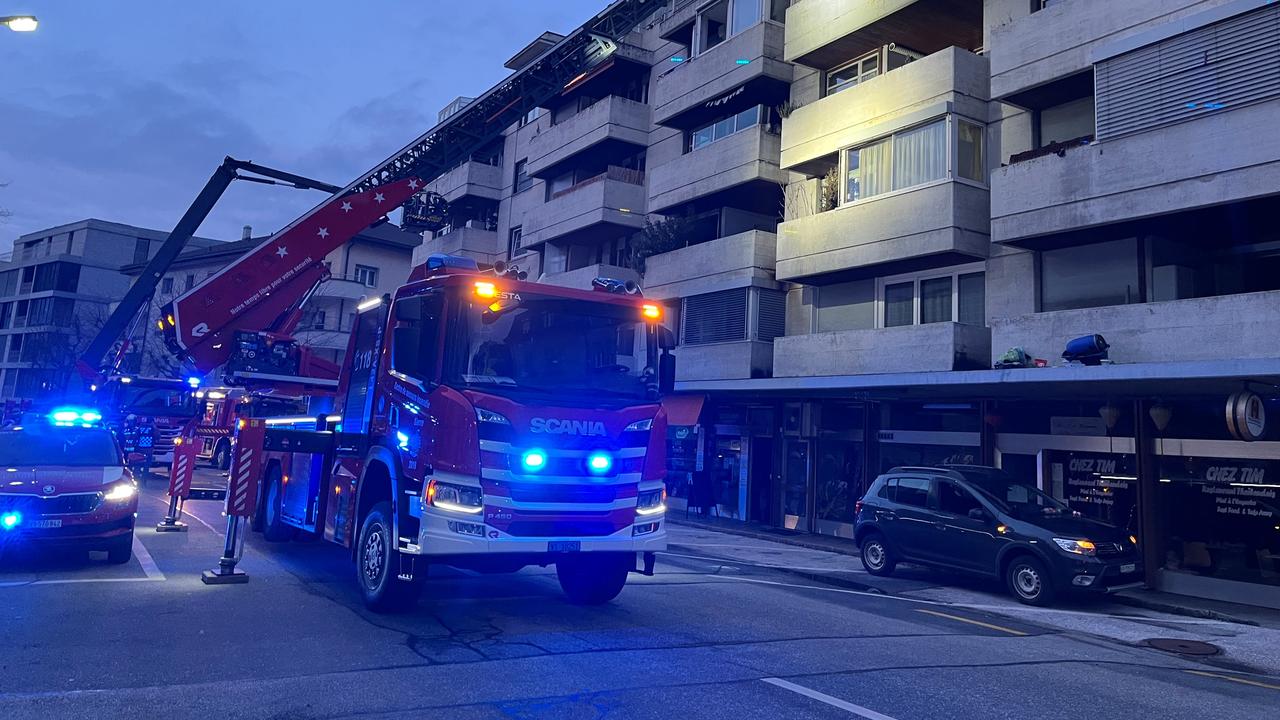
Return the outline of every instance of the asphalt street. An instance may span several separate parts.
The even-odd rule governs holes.
[[[1166,654],[1043,614],[1014,614],[995,602],[955,602],[927,594],[936,584],[922,580],[917,597],[866,592],[799,576],[793,570],[824,558],[794,558],[784,550],[743,551],[752,541],[725,534],[674,528],[678,548],[660,558],[655,578],[635,577],[616,602],[586,609],[566,603],[550,569],[531,568],[509,576],[434,571],[417,611],[396,617],[369,614],[358,599],[348,552],[321,542],[268,543],[252,534],[241,566],[252,578],[246,585],[211,587],[200,583],[199,572],[214,565],[222,547],[220,503],[191,503],[188,534],[157,534],[152,531],[166,505],[158,482],[144,491],[132,563],[109,567],[101,557],[69,557],[6,563],[0,570],[0,718],[225,717],[300,718],[872,718],[1270,718],[1280,706],[1280,677]]]

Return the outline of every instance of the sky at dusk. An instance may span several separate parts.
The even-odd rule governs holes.
[[[437,111],[458,95],[478,95],[509,73],[501,64],[545,29],[567,32],[607,5],[605,0],[362,0],[354,3],[323,0],[0,0],[0,15],[35,14],[41,22],[36,33],[0,32],[0,184],[0,207],[13,215],[0,221],[0,253],[24,233],[89,217],[169,231],[226,154],[343,186],[434,125]],[[321,194],[236,182],[198,233],[209,238],[238,239],[242,225],[253,225],[255,234],[274,232],[323,198]]]

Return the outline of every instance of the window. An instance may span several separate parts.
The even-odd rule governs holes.
[[[321,308],[314,311],[312,318],[312,328],[319,330],[323,330],[326,326],[327,312]]]
[[[11,321],[13,306],[14,303],[10,302],[0,303],[0,329],[6,329],[11,327]]]
[[[509,237],[508,241],[509,249],[508,254],[510,259],[524,253],[522,246],[522,226],[518,225],[509,229]]]
[[[1141,302],[1139,250],[1136,237],[1119,240],[1064,248],[1041,252],[1040,261],[1041,311],[1052,311],[1127,304]]]
[[[827,72],[826,87],[828,95],[838,92],[875,77],[879,74],[880,50],[876,51],[842,66]]]
[[[575,172],[571,170],[550,179],[546,184],[546,200],[550,200],[567,191],[575,185]]]
[[[948,174],[949,131],[947,118],[943,118],[929,123],[904,130],[866,145],[846,150],[844,154],[845,185],[843,202],[848,203],[945,179]],[[963,121],[957,121],[956,140],[958,158],[955,176],[985,182],[984,127]]]
[[[930,482],[927,478],[905,477],[897,478],[895,489],[891,492],[896,503],[923,508],[927,507],[930,488]]]
[[[7,297],[15,294],[18,288],[18,277],[19,273],[16,269],[0,273],[0,297]]]
[[[353,275],[353,280],[361,285],[372,288],[377,286],[378,280],[378,269],[374,267],[363,265],[356,265]]]
[[[173,293],[174,285],[173,277],[166,277],[162,279],[161,286],[161,293],[167,295]]]
[[[518,122],[518,127],[523,127],[535,121],[540,115],[542,109],[536,107],[531,109],[525,114],[521,116]]]
[[[148,259],[150,255],[150,240],[143,238],[136,238],[133,263],[145,263]]]
[[[880,320],[885,328],[942,322],[959,322],[978,325],[985,325],[985,273],[979,270],[980,263],[962,267],[882,279],[880,295],[883,308]]]
[[[755,126],[760,124],[763,113],[761,106],[753,106],[745,110],[697,129],[690,132],[688,142],[690,151],[698,149],[735,133]]]
[[[761,18],[761,0],[733,0],[732,5],[732,11],[729,35],[735,35],[757,24]]]
[[[977,500],[969,491],[953,483],[942,481],[938,483],[938,495],[939,511],[958,516],[967,516],[971,509],[983,509],[981,504]]]
[[[829,332],[860,329],[870,329],[875,327],[875,279],[867,279],[817,287],[815,304],[816,332]]]
[[[1090,95],[1086,97],[1073,100],[1040,110],[1034,114],[1036,146],[1040,147],[1093,136],[1095,132],[1095,107],[1094,96]]]
[[[701,54],[717,46],[725,40],[727,36],[726,28],[727,24],[729,0],[722,0],[700,11],[697,17],[695,54]]]
[[[527,173],[526,167],[527,165],[527,159],[522,159],[515,162],[514,174],[513,178],[514,192],[518,193],[528,189],[532,186],[533,180]]]
[[[681,343],[693,345],[745,340],[747,329],[747,287],[728,290],[687,297],[683,301]]]
[[[20,357],[23,344],[24,335],[12,335],[10,338],[7,360],[10,362],[17,362]]]
[[[189,273],[184,276],[184,291],[190,291],[194,287],[195,279],[195,275]]]
[[[780,23],[785,22],[785,16],[787,8],[792,0],[768,0],[770,11],[770,19]]]
[[[986,184],[986,165],[983,140],[984,130],[982,126],[960,120],[957,124],[957,176]]]

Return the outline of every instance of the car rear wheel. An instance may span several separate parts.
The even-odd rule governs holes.
[[[868,534],[863,538],[860,548],[861,557],[863,565],[870,574],[878,576],[888,576],[893,572],[896,566],[896,561],[889,547],[887,539],[881,533],[873,532]]]
[[[1042,606],[1050,604],[1055,596],[1056,592],[1045,566],[1040,560],[1028,555],[1024,555],[1016,558],[1010,562],[1006,571],[1006,580],[1011,593],[1022,603],[1031,605]]]
[[[262,514],[263,538],[269,542],[286,542],[292,539],[296,532],[294,528],[284,523],[281,514],[281,507],[283,496],[283,484],[281,470],[276,465],[268,473],[266,480],[266,489]]]
[[[629,571],[634,563],[634,556],[629,553],[585,553],[566,557],[556,563],[557,579],[570,602],[580,605],[598,605],[611,601],[619,595],[626,582]]]
[[[395,541],[391,516],[392,508],[391,503],[383,501],[375,505],[365,517],[360,530],[356,554],[356,566],[357,578],[365,604],[371,610],[381,613],[401,612],[411,609],[416,603],[422,587],[421,578],[409,581],[398,578],[399,556]]]
[[[112,540],[107,547],[107,558],[109,563],[114,564],[125,564],[129,562],[132,556],[133,532],[131,531],[126,535],[121,536]]]

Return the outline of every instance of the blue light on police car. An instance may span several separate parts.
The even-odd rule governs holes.
[[[78,423],[86,428],[102,420],[102,414],[95,410],[63,407],[56,409],[47,416],[57,426],[70,426]]]
[[[15,511],[11,511],[0,514],[0,528],[7,530],[11,530],[21,524],[22,518],[21,513]]]
[[[70,410],[59,410],[51,413],[51,418],[56,422],[61,422],[69,423],[80,419],[80,414],[78,411]]]
[[[547,456],[541,449],[530,449],[523,454],[522,459],[522,464],[525,470],[532,471],[537,471],[543,469],[547,462]]]
[[[194,388],[198,388],[201,383],[201,378],[194,376],[186,378],[187,383],[190,387]]]
[[[588,467],[592,472],[601,474],[607,472],[611,469],[613,462],[612,458],[609,454],[602,452],[595,452],[588,456],[587,463]]]

